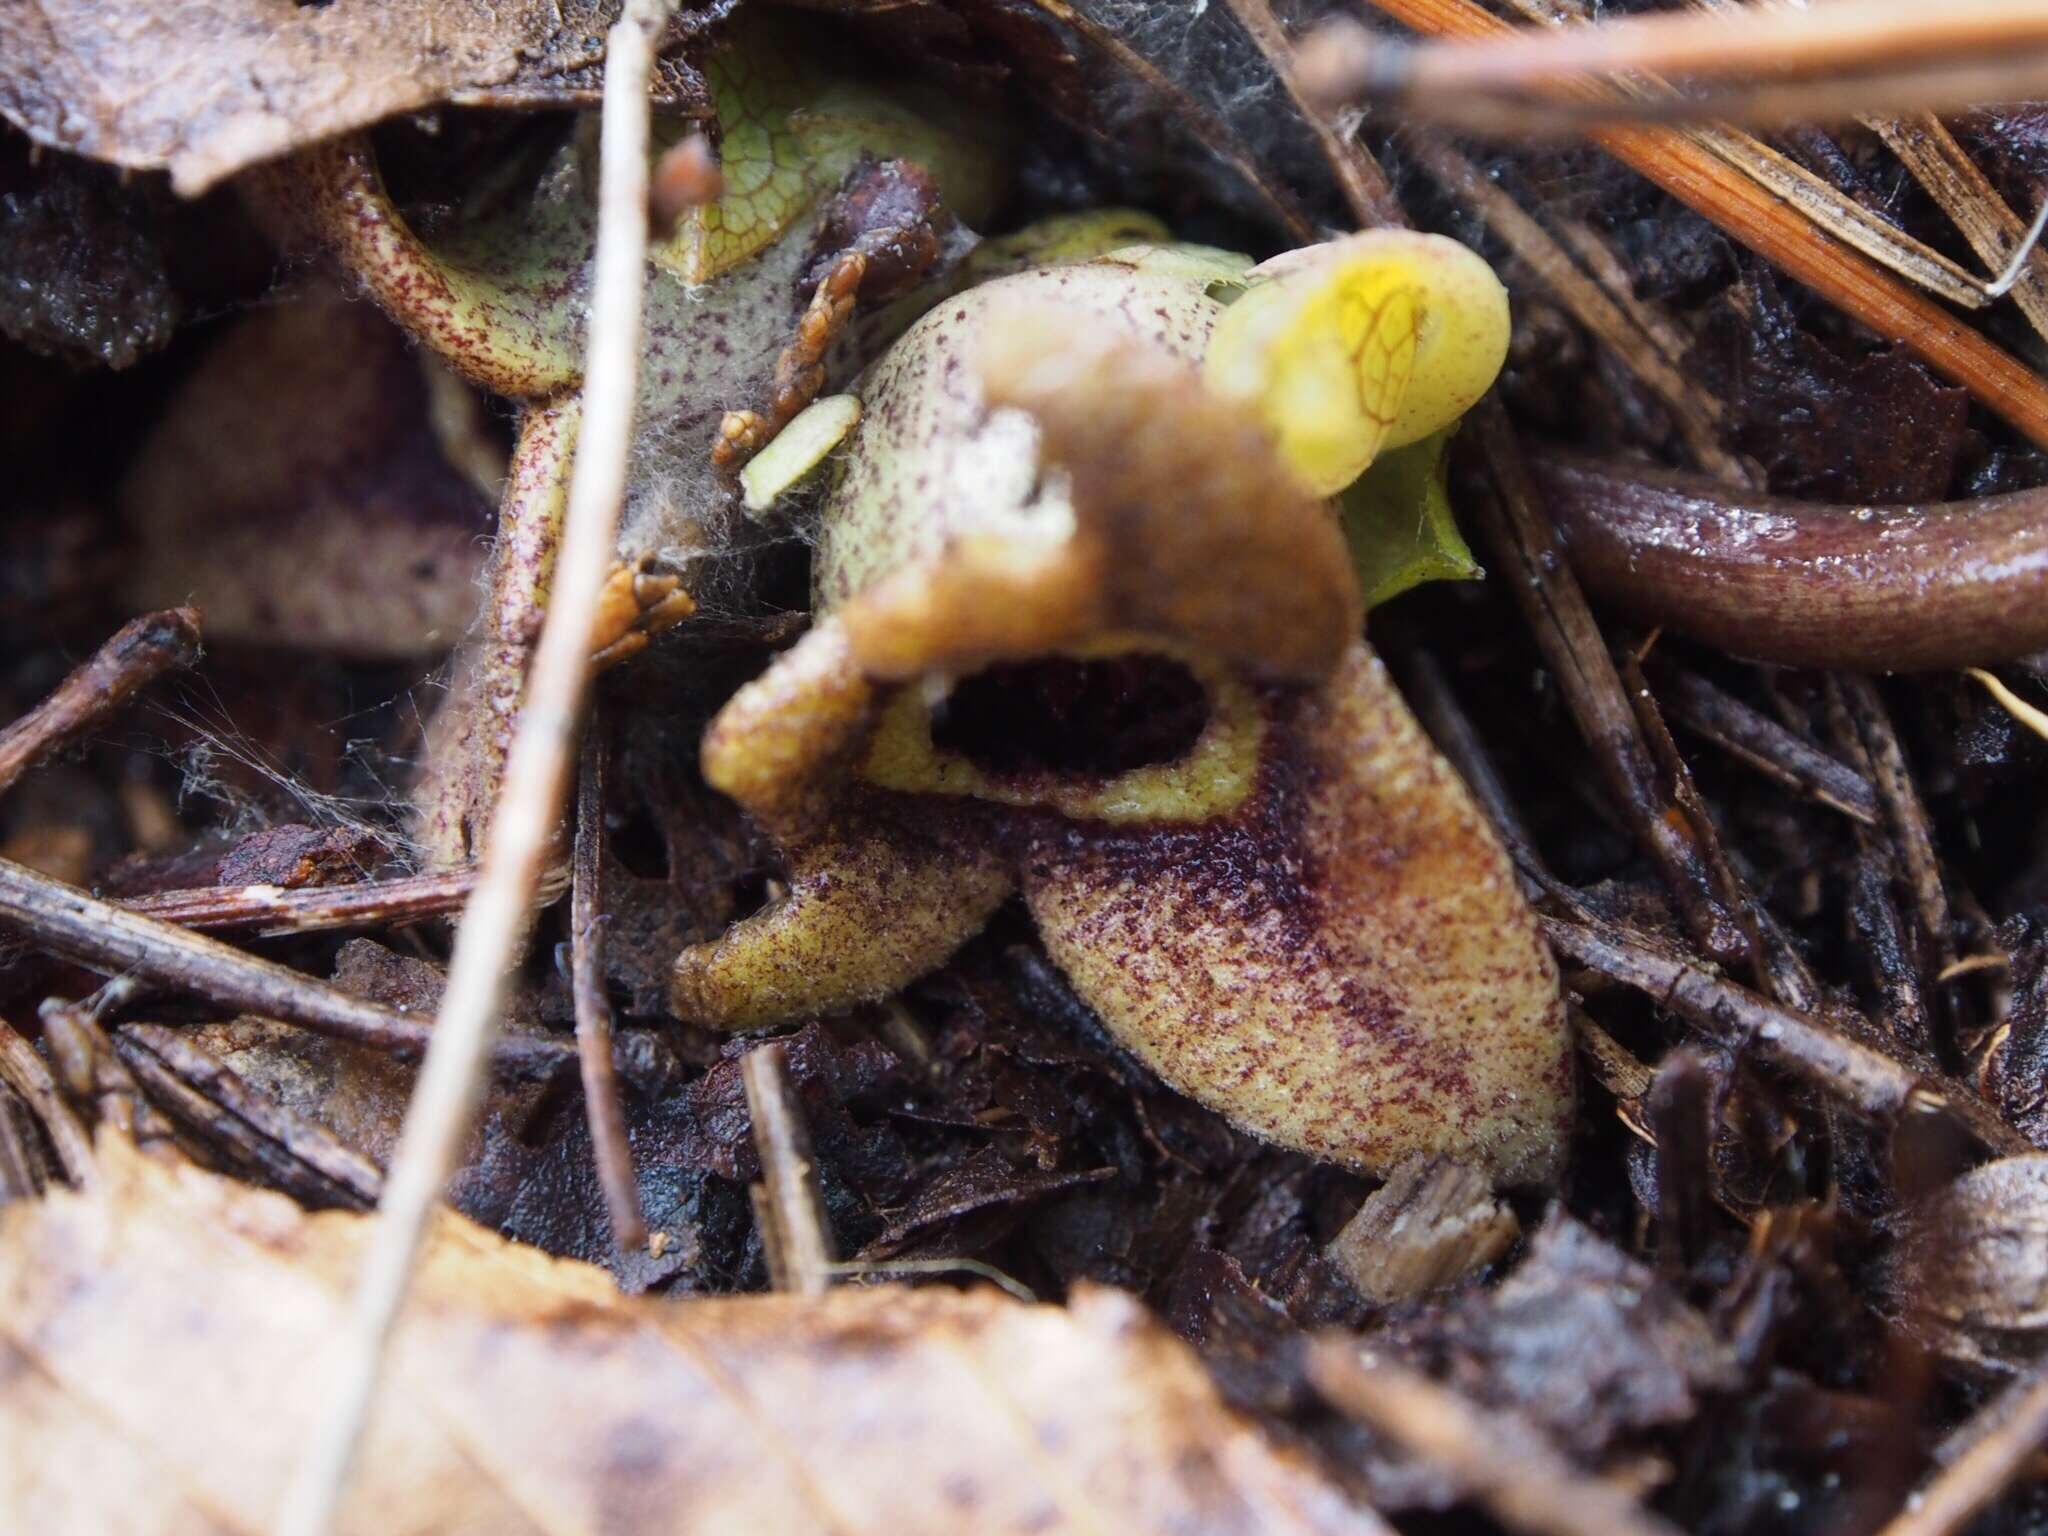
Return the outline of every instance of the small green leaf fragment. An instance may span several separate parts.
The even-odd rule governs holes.
[[[746,511],[757,516],[768,511],[780,497],[800,484],[843,442],[859,421],[863,410],[859,399],[849,393],[819,398],[797,415],[741,470],[740,477]]]
[[[1447,493],[1444,465],[1446,449],[1457,428],[1455,423],[1415,443],[1383,453],[1340,498],[1342,520],[1364,602],[1368,610],[1426,581],[1479,579],[1484,575],[1455,524]]]

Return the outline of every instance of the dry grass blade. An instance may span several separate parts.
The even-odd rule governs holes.
[[[2048,447],[2048,382],[1931,301],[1821,230],[1773,194],[1679,132],[1652,126],[1607,126],[1589,131],[1592,141],[1876,332],[1908,347],[1938,373],[1961,386],[2035,443]],[[1468,0],[1373,0],[1379,10],[1427,35],[1472,38],[1512,36],[1517,30]],[[1537,33],[1536,38],[1571,37],[1589,28]]]
[[[647,245],[649,103],[646,99],[654,45],[670,9],[669,0],[629,0],[607,39],[597,234],[581,429],[550,600],[474,891],[463,916],[430,1051],[387,1179],[379,1222],[341,1347],[343,1376],[331,1400],[330,1417],[300,1466],[279,1525],[285,1536],[325,1536],[343,1494],[395,1320],[404,1298],[424,1231],[468,1128],[482,1067],[501,1010],[508,976],[531,925],[531,904],[555,835],[589,676],[588,646],[615,538],[633,422]]]
[[[1949,258],[1907,234],[1879,214],[1848,197],[1820,177],[1752,135],[1722,124],[1683,127],[1679,131],[1692,143],[1711,152],[1814,221],[1831,234],[1912,283],[1946,301],[1968,308],[1982,308],[1992,300],[1985,284]],[[1610,88],[1587,94],[1655,106],[1679,99],[1664,80],[1633,74],[1617,79]],[[1534,21],[1560,27],[1593,20],[1583,0],[1509,0],[1520,13]],[[1748,14],[1730,0],[1701,0],[1722,10]]]
[[[1968,668],[1965,672],[1987,690],[1995,700],[2031,731],[2048,741],[2048,713],[2022,699],[1994,674],[1979,668]]]
[[[1678,1529],[1646,1510],[1614,1484],[1578,1471],[1530,1426],[1476,1408],[1446,1388],[1410,1370],[1379,1360],[1364,1360],[1355,1341],[1333,1338],[1317,1342],[1308,1356],[1308,1375],[1316,1388],[1334,1406],[1426,1464],[1447,1473],[1454,1484],[1510,1529],[1534,1536],[1675,1536]]]
[[[1962,0],[1936,8],[1879,0],[1836,0],[1813,8],[1745,9],[1739,17],[1714,13],[1673,12],[1625,18],[1589,30],[1557,34],[1523,33],[1417,47],[1379,46],[1361,68],[1356,88],[1420,99],[1490,91],[1532,91],[1603,78],[1626,71],[1744,80],[1757,73],[1780,79],[1949,63],[2048,48],[2048,12],[2033,0]],[[2036,69],[2048,66],[2048,58],[2029,60]]]
[[[2048,256],[2026,248],[2028,226],[2005,201],[1943,123],[1929,113],[1898,119],[1869,118],[1865,120],[1953,221],[1982,261],[1995,272],[2005,270],[2019,252],[2027,251],[2014,274],[2011,290],[2014,301],[2039,334],[2048,339]]]

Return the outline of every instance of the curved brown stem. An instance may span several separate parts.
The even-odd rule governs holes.
[[[575,357],[561,355],[521,320],[518,298],[481,274],[462,270],[436,257],[408,225],[389,197],[367,137],[352,134],[312,148],[292,162],[292,180],[273,188],[272,196],[289,194],[295,209],[394,320],[462,375],[491,392],[523,399],[547,397],[575,388],[581,374]]]
[[[1714,643],[1739,655],[1780,664],[1865,671],[1931,670],[2012,660],[2048,648],[2048,487],[1965,502],[1885,507],[1827,505],[1737,494],[1702,478],[1549,454],[1531,461],[1578,576],[1592,592],[1635,618]]]

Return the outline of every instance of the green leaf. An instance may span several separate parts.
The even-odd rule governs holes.
[[[1364,602],[1368,610],[1425,581],[1478,579],[1484,575],[1461,535],[1452,516],[1444,476],[1445,451],[1456,430],[1456,423],[1411,445],[1384,453],[1340,497],[1342,520]]]

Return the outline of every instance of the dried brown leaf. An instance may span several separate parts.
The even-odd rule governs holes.
[[[249,312],[223,334],[186,381],[149,434],[120,494],[123,509],[140,547],[127,576],[127,596],[136,603],[195,602],[204,610],[209,640],[264,646],[283,644],[360,657],[411,657],[450,649],[472,617],[490,517],[488,498],[455,461],[453,433],[436,432],[437,420],[473,398],[451,377],[439,381],[398,330],[369,306],[317,289]]]
[[[540,105],[595,100],[605,31],[619,8],[614,0],[344,0],[318,6],[276,0],[28,0],[0,9],[0,113],[42,143],[134,169],[168,169],[177,190],[191,196],[239,169],[347,130],[439,103]],[[686,65],[671,60],[657,78],[664,105],[686,113],[704,110],[701,80]]]
[[[394,1365],[340,1528],[346,1531],[632,1532],[661,1530],[1382,1532],[1386,1529],[1226,1410],[1191,1353],[1117,1292],[1083,1289],[1067,1309],[1018,1305],[988,1292],[843,1289],[814,1302],[773,1295],[661,1305],[621,1300],[602,1271],[521,1248],[451,1216],[435,1229],[392,1354]],[[358,1216],[305,1214],[288,1201],[182,1165],[153,1165],[111,1136],[100,1143],[100,1188],[12,1206],[0,1218],[0,1522],[10,1529],[187,1532],[266,1529],[316,1407],[302,1381],[309,1344],[334,1333],[368,1228]]]

